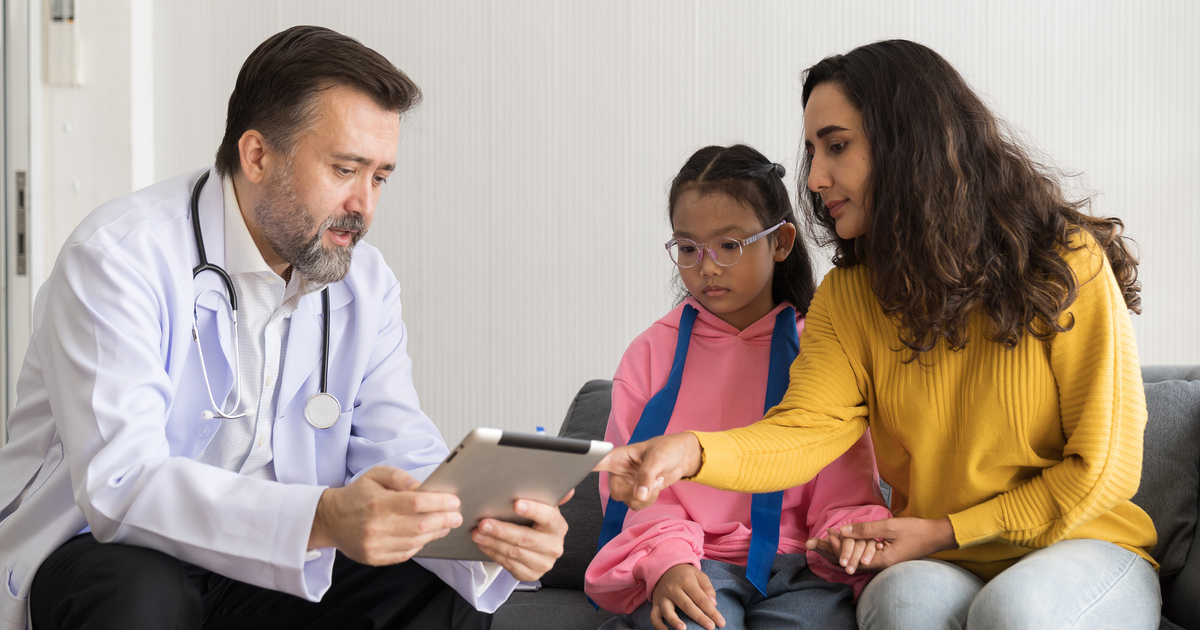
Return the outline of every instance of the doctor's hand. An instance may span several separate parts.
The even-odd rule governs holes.
[[[385,466],[376,466],[343,488],[327,488],[320,497],[310,536],[308,548],[334,547],[359,563],[378,566],[394,564],[408,560],[426,544],[443,536],[462,523],[459,499],[451,494],[415,491],[421,483],[403,470]]]
[[[568,526],[558,507],[525,499],[514,501],[514,509],[517,514],[533,521],[531,527],[489,518],[483,519],[472,533],[472,538],[481,550],[520,581],[530,581],[537,580],[548,571],[562,554],[564,541]],[[559,502],[560,506],[573,496],[573,489]]]
[[[631,508],[638,510],[653,504],[661,490],[684,478],[690,478],[697,474],[701,466],[702,449],[698,438],[689,431],[661,436],[646,441],[615,448],[593,470],[608,472],[609,493],[614,499],[624,502]]]

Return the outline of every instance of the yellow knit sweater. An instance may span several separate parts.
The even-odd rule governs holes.
[[[1066,311],[1074,316],[1074,328],[1046,343],[1027,336],[1012,350],[988,340],[989,320],[976,312],[969,324],[970,343],[957,353],[940,344],[923,359],[905,364],[897,327],[874,299],[867,268],[835,269],[826,276],[812,303],[801,342],[802,354],[791,367],[791,384],[781,404],[755,425],[719,433],[698,433],[706,460],[695,481],[718,488],[749,492],[773,491],[804,483],[851,446],[870,424],[880,475],[893,488],[892,509],[896,515],[932,519],[950,517],[960,549],[935,554],[989,580],[1026,553],[1064,539],[1090,538],[1110,541],[1148,559],[1157,537],[1148,514],[1130,502],[1139,484],[1146,409],[1133,331],[1119,287],[1104,255],[1090,235],[1077,237],[1088,246],[1065,254],[1080,284],[1077,300]]]

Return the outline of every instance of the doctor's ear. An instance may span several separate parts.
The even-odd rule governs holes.
[[[239,140],[238,145],[241,166],[244,177],[252,183],[258,184],[263,181],[269,160],[267,147],[264,137],[257,131],[252,129],[246,131]]]

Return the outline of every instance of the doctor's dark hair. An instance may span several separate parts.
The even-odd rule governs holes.
[[[292,156],[298,137],[315,123],[317,96],[322,91],[338,85],[354,88],[367,95],[382,109],[400,114],[414,107],[421,99],[420,89],[411,79],[380,54],[352,38],[326,28],[311,26],[296,26],[276,34],[259,45],[247,59],[242,67],[229,100],[225,134],[216,156],[216,168],[221,175],[227,176],[240,171],[239,140],[249,129],[258,130],[271,147],[288,156]]]
[[[783,178],[785,174],[783,167],[768,160],[763,154],[749,146],[739,144],[727,147],[709,146],[699,150],[690,157],[672,181],[668,199],[668,211],[672,226],[674,209],[681,195],[690,190],[702,196],[712,193],[722,193],[753,209],[765,229],[785,220],[796,228],[796,218]],[[802,233],[797,231],[792,250],[784,260],[775,263],[772,285],[772,298],[777,304],[784,301],[791,303],[799,314],[806,314],[815,291],[814,274]],[[768,235],[769,242],[774,243],[778,232]],[[681,289],[681,298],[687,295],[686,289]]]
[[[1091,199],[1071,200],[1063,192],[1060,173],[1044,165],[1010,133],[949,62],[928,47],[906,40],[888,40],[861,46],[846,54],[827,57],[803,73],[802,103],[806,106],[816,86],[827,83],[838,88],[862,116],[863,131],[869,147],[870,171],[864,195],[868,225],[862,236],[842,240],[819,194],[807,189],[801,197],[818,243],[836,245],[835,266],[846,268],[864,264],[869,270],[873,292],[883,310],[898,323],[901,341],[914,360],[944,339],[952,351],[967,346],[969,318],[976,311],[990,319],[989,339],[1011,349],[1027,334],[1044,341],[1072,327],[1073,318],[1063,315],[1076,298],[1079,285],[1090,278],[1076,278],[1064,255],[1079,247],[1082,232],[1094,238],[1107,257],[1129,310],[1140,313],[1138,261],[1119,219],[1086,215]],[[809,181],[812,157],[804,159],[799,185]]]

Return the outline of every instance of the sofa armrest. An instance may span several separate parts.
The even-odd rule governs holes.
[[[1171,623],[1193,630],[1200,630],[1200,612],[1195,604],[1200,600],[1200,541],[1196,541],[1200,516],[1200,379],[1200,366],[1144,366],[1143,371],[1148,417],[1145,433],[1141,485],[1133,500],[1152,517],[1159,539],[1152,556],[1160,563],[1164,627]]]

